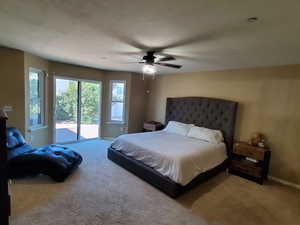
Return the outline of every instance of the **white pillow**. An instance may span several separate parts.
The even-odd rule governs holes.
[[[195,125],[191,124],[187,124],[175,121],[169,121],[165,129],[163,130],[170,133],[173,133],[185,136],[187,135],[191,128],[192,127]]]
[[[224,141],[224,139],[221,131],[219,130],[214,130],[202,127],[193,126],[189,131],[187,135],[189,137],[195,138],[206,141],[210,143],[218,144]]]

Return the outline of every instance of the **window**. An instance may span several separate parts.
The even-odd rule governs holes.
[[[110,103],[109,120],[113,122],[122,122],[124,121],[125,101],[125,88],[126,82],[124,81],[119,81],[111,80],[110,83]]]
[[[36,127],[44,125],[44,79],[44,74],[42,71],[34,69],[30,69],[29,72],[29,121],[30,127]]]

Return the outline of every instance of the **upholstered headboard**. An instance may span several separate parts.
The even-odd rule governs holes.
[[[233,144],[234,132],[235,128],[236,114],[238,103],[232,101],[220,99],[203,97],[181,97],[179,98],[167,98],[166,113],[166,124],[169,121],[176,121],[186,123],[190,123],[195,125],[212,129],[217,129],[222,131],[224,137],[228,152],[231,152]]]

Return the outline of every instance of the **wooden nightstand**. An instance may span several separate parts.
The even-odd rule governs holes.
[[[229,173],[235,174],[248,179],[256,182],[263,185],[264,180],[267,179],[269,166],[270,156],[271,152],[268,148],[255,147],[243,142],[239,142],[234,144],[233,151],[230,158],[231,158],[230,163],[229,169]],[[247,160],[250,158],[251,160]]]
[[[148,122],[144,122],[143,130],[144,132],[155,131],[162,130],[164,127],[164,125],[158,122],[154,121],[146,121]]]

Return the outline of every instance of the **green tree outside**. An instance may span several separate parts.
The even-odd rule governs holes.
[[[100,97],[99,84],[90,82],[81,82],[81,124],[94,124],[99,122]],[[69,86],[68,86],[67,90],[57,95],[56,100],[56,117],[57,121],[68,121],[76,123],[77,119],[77,82],[70,82]]]

